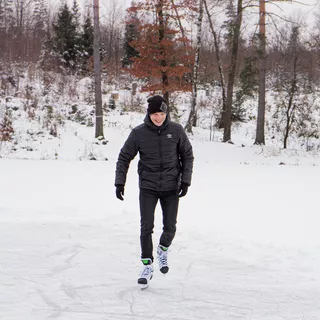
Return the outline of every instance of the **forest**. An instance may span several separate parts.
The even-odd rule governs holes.
[[[207,108],[212,114],[212,127],[223,132],[223,142],[232,143],[232,128],[235,123],[251,121],[256,124],[255,144],[265,145],[265,131],[281,140],[282,147],[287,149],[290,138],[294,136],[309,150],[319,146],[319,106],[318,92],[320,76],[320,10],[315,9],[315,24],[311,27],[302,19],[277,15],[267,11],[264,0],[160,0],[132,1],[126,8],[114,0],[107,5],[101,3],[100,26],[100,53],[102,84],[102,95],[108,98],[103,109],[115,107],[113,91],[130,90],[132,98],[128,106],[117,106],[130,111],[141,110],[141,97],[135,92],[160,93],[169,101],[170,116],[177,120],[179,111],[176,99],[182,92],[188,94],[188,116],[184,126],[190,134],[199,123],[199,111]],[[46,108],[53,114],[52,106],[46,97],[66,91],[65,99],[73,100],[80,95],[76,84],[84,79],[93,79],[83,101],[89,105],[94,105],[94,31],[93,6],[90,0],[80,4],[75,0],[70,3],[62,1],[55,7],[46,0],[0,0],[0,94],[1,98],[0,113],[0,141],[10,141],[15,133],[12,124],[12,108],[5,103],[14,95],[27,100],[25,109],[33,120],[38,108]],[[199,95],[200,90],[207,97],[204,102]]]

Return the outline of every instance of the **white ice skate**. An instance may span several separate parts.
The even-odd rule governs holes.
[[[153,272],[154,270],[151,259],[142,259],[143,265],[144,263],[143,269],[141,273],[140,277],[138,280],[138,284],[140,284],[142,290],[147,288],[149,285],[149,283],[153,276]]]
[[[165,274],[169,271],[168,262],[168,248],[160,245],[158,245],[157,252],[157,257],[159,265],[159,268],[162,273]]]

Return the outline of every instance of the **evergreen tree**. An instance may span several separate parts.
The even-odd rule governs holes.
[[[73,0],[73,4],[71,10],[74,25],[76,29],[75,42],[75,49],[77,52],[76,54],[77,56],[75,60],[81,60],[82,53],[81,50],[82,35],[81,33],[80,16],[81,14],[79,6],[76,0]]]
[[[82,51],[83,49],[86,53],[86,55],[91,56],[93,55],[93,47],[94,31],[92,22],[92,18],[89,13],[88,13],[83,26],[82,42],[81,40],[82,46]]]
[[[60,9],[55,23],[53,23],[53,48],[60,56],[68,67],[74,69],[76,65],[76,60],[78,52],[78,40],[77,27],[76,20],[73,15],[67,4],[64,4]]]
[[[226,32],[224,36],[224,38],[227,44],[227,48],[230,48],[232,44],[232,41],[234,37],[234,32],[237,15],[236,9],[233,3],[233,0],[229,0],[229,2],[226,7],[226,13],[225,13],[227,18],[228,19],[223,22],[222,28],[226,30]]]
[[[84,22],[83,27],[83,31],[81,35],[80,42],[80,47],[82,66],[83,71],[88,72],[90,67],[89,67],[88,63],[93,56],[93,49],[94,31],[93,27],[92,18],[89,11],[88,10],[87,15],[87,16]]]
[[[131,45],[131,42],[138,39],[139,34],[138,27],[140,24],[138,16],[136,11],[128,11],[128,14],[126,20],[124,42],[124,57],[122,61],[122,66],[124,67],[128,66],[132,64],[132,58],[137,57],[139,56],[139,52]],[[131,8],[135,6],[134,2],[131,3]]]
[[[244,119],[245,111],[242,107],[242,105],[247,98],[253,98],[258,91],[259,87],[258,68],[257,64],[258,62],[258,56],[250,56],[246,58],[245,57],[244,66],[240,74],[240,80],[239,89],[236,93],[236,97],[233,110],[232,111],[232,121],[243,121]]]
[[[78,27],[79,29],[80,23],[80,17],[81,15],[79,6],[76,0],[74,0],[73,3],[71,10],[72,15],[73,17],[73,21],[77,29]]]

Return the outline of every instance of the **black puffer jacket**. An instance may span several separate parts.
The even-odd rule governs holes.
[[[191,179],[193,167],[193,154],[192,147],[186,134],[180,124],[177,124],[166,119],[164,123],[159,127],[155,126],[147,114],[144,123],[133,129],[120,152],[116,167],[116,172],[115,185],[125,185],[127,173],[130,163],[139,151],[140,159],[138,164],[139,184],[140,188],[149,189],[159,191],[166,191],[178,189],[181,182],[191,185]]]

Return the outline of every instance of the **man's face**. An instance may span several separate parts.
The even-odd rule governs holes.
[[[150,118],[154,125],[159,126],[161,126],[165,120],[166,118],[166,113],[162,112],[155,112],[157,113],[150,114]]]

